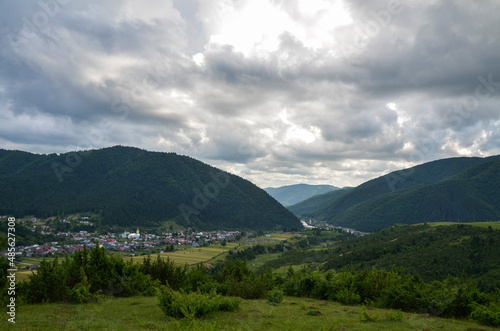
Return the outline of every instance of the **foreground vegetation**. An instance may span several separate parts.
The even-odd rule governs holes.
[[[404,312],[473,321],[489,326],[500,326],[500,292],[493,281],[489,286],[479,286],[466,272],[441,279],[426,280],[417,272],[409,272],[401,267],[365,268],[370,257],[380,265],[384,257],[401,264],[402,257],[415,259],[416,263],[423,263],[418,257],[427,258],[428,248],[438,244],[439,252],[459,261],[469,272],[490,273],[498,263],[495,249],[500,231],[489,228],[459,226],[435,227],[423,225],[394,227],[369,236],[352,240],[349,235],[341,231],[307,231],[302,236],[275,238],[265,244],[257,243],[239,246],[231,242],[233,249],[212,264],[180,265],[167,257],[146,255],[140,261],[107,254],[104,248],[85,249],[61,260],[57,257],[51,261],[43,260],[37,272],[30,275],[28,282],[18,282],[16,286],[16,301],[21,315],[25,306],[41,307],[48,303],[70,303],[80,307],[101,305],[118,297],[154,297],[157,306],[163,313],[163,323],[169,323],[169,328],[220,328],[218,316],[236,315],[249,304],[246,300],[268,300],[269,306],[254,308],[265,316],[270,311],[269,319],[290,300],[311,300],[314,304],[300,306],[304,314],[318,319],[326,314],[321,307],[336,303],[350,306],[359,323],[370,323],[370,328],[388,329],[386,323],[404,322]],[[8,301],[6,277],[2,274],[0,280],[2,306]],[[290,321],[282,321],[278,318],[266,328],[290,328]],[[276,263],[280,265],[286,261],[282,272],[277,273],[264,266]],[[332,264],[341,262],[345,255],[351,263],[332,268]],[[329,329],[329,319],[324,319],[319,327]],[[1,260],[3,274],[7,267]],[[398,330],[412,325],[398,325]],[[298,261],[303,267],[291,266]],[[394,309],[390,313],[379,309]],[[237,328],[247,328],[244,323]],[[412,245],[412,238],[419,242]],[[151,328],[159,328],[153,323]],[[245,321],[250,325],[255,322]]]
[[[426,283],[417,275],[406,274],[402,269],[394,268],[390,271],[373,269],[368,271],[318,271],[310,272],[305,268],[296,273],[291,267],[285,275],[273,274],[269,268],[259,275],[251,271],[246,262],[233,255],[230,260],[208,268],[201,264],[193,268],[177,265],[168,259],[145,257],[140,265],[116,256],[108,256],[103,248],[94,248],[89,252],[85,249],[60,263],[57,257],[52,261],[42,261],[37,273],[30,276],[30,281],[17,283],[16,301],[19,305],[23,303],[32,304],[66,302],[77,304],[97,302],[109,297],[157,296],[160,307],[167,317],[192,319],[221,311],[234,311],[239,307],[240,301],[229,297],[239,297],[243,299],[268,299],[275,304],[279,304],[282,293],[289,296],[339,302],[348,305],[364,304],[370,308],[387,308],[442,317],[467,319],[471,318],[486,325],[500,326],[500,291],[489,293],[480,292],[474,283],[466,278],[447,277],[446,281]],[[379,315],[361,314],[366,323],[379,320]],[[7,300],[7,283],[3,283],[2,303],[5,307]],[[253,248],[239,252],[243,254],[254,254]],[[324,314],[311,308],[311,315]],[[273,249],[280,250],[284,244],[278,244]],[[7,278],[2,274],[2,280]],[[401,319],[396,314],[395,319]]]
[[[337,330],[412,330],[481,331],[496,330],[493,328],[479,325],[471,321],[439,318],[424,314],[404,313],[398,311],[359,306],[347,306],[335,302],[287,296],[280,305],[271,305],[266,299],[241,300],[239,309],[234,312],[216,312],[197,319],[178,319],[166,317],[158,304],[158,299],[154,297],[113,298],[83,305],[77,305],[65,303],[28,305],[19,306],[15,326],[10,329],[35,330],[193,330]],[[2,318],[0,322],[0,329],[5,330],[9,329],[6,319]]]

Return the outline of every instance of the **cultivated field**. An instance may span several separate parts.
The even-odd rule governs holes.
[[[191,265],[196,264],[202,262],[207,262],[218,256],[227,252],[231,249],[237,247],[238,244],[233,243],[229,243],[225,246],[217,245],[206,247],[185,248],[174,252],[167,252],[159,254],[163,258],[169,258],[177,264],[181,264],[182,265],[186,264]],[[135,262],[142,262],[144,256],[136,256],[132,258]],[[157,254],[152,254],[152,258],[156,258]]]

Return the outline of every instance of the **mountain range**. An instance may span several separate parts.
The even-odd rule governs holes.
[[[81,212],[92,212],[99,215],[106,226],[154,226],[173,221],[177,224],[202,230],[228,229],[265,230],[281,230],[294,227],[301,228],[300,220],[264,191],[245,179],[210,166],[190,157],[178,155],[174,153],[152,152],[130,147],[116,146],[108,148],[59,154],[41,155],[18,151],[0,150],[0,215],[13,215],[18,218],[28,215],[43,217]]]
[[[318,195],[333,191],[340,189],[331,185],[318,185],[298,184],[294,184],[296,185],[291,185],[274,188],[272,187],[268,187],[264,189],[265,191],[279,202],[286,207],[287,206],[293,205],[312,197]]]
[[[443,221],[463,222],[468,221],[487,221],[500,219],[500,155],[485,158],[473,157],[463,157],[444,159],[430,162],[407,169],[394,172],[366,182],[352,189],[332,192],[309,199],[288,208],[299,216],[326,221],[330,224],[369,232],[388,227],[396,223],[410,224]]]
[[[487,221],[500,219],[500,155],[485,158],[473,157],[462,157],[437,160],[375,178],[356,187],[340,189],[334,186],[298,184],[279,188],[267,188],[268,193],[245,179],[210,166],[192,158],[171,153],[152,152],[130,147],[117,146],[105,149],[43,155],[19,151],[0,150],[0,215],[49,217],[55,215],[82,212],[92,212],[100,216],[103,226],[155,226],[169,222],[202,230],[224,229],[269,230],[301,228],[300,220],[294,215],[325,221],[330,224],[370,232],[399,223],[409,224],[444,221],[462,222],[471,221]],[[287,203],[308,198],[308,199],[284,208]]]

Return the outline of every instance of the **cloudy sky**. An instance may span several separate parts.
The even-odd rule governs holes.
[[[48,153],[100,148],[119,144],[188,155],[248,179],[262,187],[301,183],[352,186],[394,170],[441,158],[459,156],[486,156],[500,154],[500,1],[402,1],[246,0],[80,1],[72,0],[0,1],[0,148]]]

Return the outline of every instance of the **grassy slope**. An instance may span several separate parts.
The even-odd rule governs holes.
[[[491,226],[493,230],[500,230],[500,221],[495,221],[497,222],[471,222],[467,223],[447,222],[431,222],[427,224],[431,226],[452,225],[463,224],[481,227],[483,228],[487,228]],[[415,224],[418,225],[422,225],[423,223],[421,224]]]
[[[243,300],[237,312],[220,312],[192,321],[183,320],[179,321],[165,317],[161,311],[156,297],[134,297],[130,298],[109,299],[101,302],[81,305],[63,304],[30,305],[17,307],[16,326],[12,326],[5,317],[0,320],[0,329],[45,330],[186,330],[337,330],[448,330],[496,330],[468,321],[436,318],[426,315],[404,313],[400,321],[390,320],[397,315],[395,311],[367,308],[366,312],[371,316],[378,315],[378,320],[374,322],[362,322],[361,317],[364,308],[360,306],[345,306],[338,303],[301,298],[288,297],[278,306],[268,304],[266,300]],[[319,311],[316,316],[309,316],[308,312]]]

